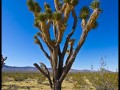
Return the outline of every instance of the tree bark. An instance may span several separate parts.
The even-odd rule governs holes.
[[[62,83],[58,82],[58,79],[57,81],[54,85],[54,89],[52,90],[61,90],[61,84]]]

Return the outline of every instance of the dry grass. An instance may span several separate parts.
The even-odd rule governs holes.
[[[3,81],[2,86],[2,90],[50,90],[49,84],[47,80],[46,79],[43,83],[42,81],[42,84],[37,83],[37,79],[31,79],[29,78],[22,81],[16,81],[12,78],[10,78],[6,77],[7,80],[8,81],[4,80],[6,81]],[[76,89],[74,89],[73,86],[73,82],[69,82],[64,80],[62,86],[62,90],[78,90]],[[89,85],[88,86],[90,87],[87,87],[92,89],[78,89],[79,90],[95,90],[91,83],[90,84],[89,80],[85,79],[86,81],[86,83],[87,81]]]

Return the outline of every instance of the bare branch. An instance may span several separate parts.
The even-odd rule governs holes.
[[[70,47],[69,54],[66,60],[65,66],[67,66],[69,60],[71,55],[72,55],[73,51],[73,47],[74,45],[73,43]]]
[[[49,45],[45,40],[46,39],[42,36],[41,32],[38,36],[45,42],[48,47],[50,51],[51,53],[52,51],[52,49]]]
[[[45,73],[49,74],[49,70],[48,69],[44,63],[40,62],[41,68]]]
[[[56,39],[57,41],[57,32],[58,34],[57,29],[55,25],[55,22],[53,20],[53,26],[54,36]]]
[[[34,63],[34,65],[48,80],[50,84],[50,87],[52,88],[52,82],[50,77],[50,74],[49,73],[48,74],[44,72],[37,63]],[[45,64],[44,64],[45,65]],[[46,66],[45,67],[46,67]]]
[[[40,47],[40,48],[48,59],[51,61],[52,59],[51,58],[44,49],[42,45],[42,44],[38,38],[34,38],[37,40],[34,40],[38,42],[36,42]]]
[[[72,13],[72,15],[74,19],[74,21],[73,25],[72,30],[67,36],[63,50],[62,55],[66,55],[65,54],[67,50],[69,41],[71,36],[73,35],[77,25],[77,18],[75,10],[73,8]]]

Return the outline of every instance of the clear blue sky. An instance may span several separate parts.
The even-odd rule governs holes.
[[[40,49],[38,45],[34,44],[34,40],[33,37],[38,31],[38,29],[33,26],[34,16],[33,18],[33,13],[29,11],[27,6],[26,4],[26,0],[2,0],[2,52],[3,56],[7,56],[8,58],[6,62],[6,65],[13,66],[33,66],[33,63],[43,62],[48,66],[46,67],[50,67],[50,63],[49,62]],[[119,68],[118,67],[118,0],[101,0],[101,7],[103,10],[103,14],[102,12],[98,19],[99,25],[99,26],[96,30],[92,30],[88,35],[86,41],[83,46],[79,52],[75,61],[72,67],[72,68],[77,69],[90,69],[90,65],[93,64],[95,70],[99,69],[100,65],[100,60],[101,56],[105,56],[107,58],[103,59],[106,60],[108,69],[114,71]],[[79,4],[76,8],[77,16],[78,16],[80,8],[83,6],[87,5],[88,6],[92,0],[80,0]],[[79,19],[77,28],[74,35],[72,37],[77,38],[76,43],[77,45],[77,42],[81,34],[81,28],[80,24],[81,20],[80,21]],[[54,5],[53,0],[37,0],[42,8],[43,6],[44,1],[50,3],[53,9]],[[71,29],[71,25],[73,21],[72,17],[69,18],[71,18],[68,23],[69,26],[66,31],[64,35],[66,35]],[[46,47],[44,49],[48,50]],[[62,45],[60,46],[63,46],[63,42]]]

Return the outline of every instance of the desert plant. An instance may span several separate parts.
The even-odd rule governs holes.
[[[7,57],[4,58],[2,54],[1,57],[1,70],[4,64],[5,64],[5,59],[6,61]]]
[[[101,57],[100,64],[100,68],[99,72],[93,72],[88,74],[90,75],[87,75],[87,77],[93,85],[97,90],[118,90],[118,73],[111,72],[106,69],[106,62],[103,57]]]
[[[51,89],[57,90],[61,90],[61,86],[64,79],[71,68],[72,65],[78,53],[85,41],[88,34],[97,24],[95,23],[101,11],[100,11],[99,7],[93,9],[91,16],[88,8],[85,8],[81,9],[80,14],[80,19],[82,19],[81,25],[83,30],[82,29],[82,34],[78,42],[78,44],[76,48],[73,48],[75,40],[74,38],[71,38],[75,31],[78,24],[77,23],[78,19],[77,17],[75,8],[78,3],[79,0],[63,0],[63,3],[60,2],[60,0],[54,0],[55,7],[55,11],[52,11],[49,4],[45,3],[44,2],[44,6],[45,12],[41,12],[41,9],[37,2],[36,2],[32,0],[27,0],[27,3],[29,10],[33,12],[35,17],[35,26],[39,29],[39,33],[36,34],[34,38],[35,39],[35,43],[39,45],[40,47],[40,48],[48,59],[50,61],[52,69],[53,80],[51,80],[50,75],[48,69],[45,64],[41,63],[39,64],[43,66],[42,67],[40,66],[36,63],[34,63],[34,65],[49,81]],[[64,46],[62,51],[60,46],[62,42],[64,33],[66,29],[70,14],[72,14],[72,16],[74,20],[71,32],[67,35]],[[42,39],[46,44],[49,49],[50,53],[50,55],[46,52],[40,40]],[[50,30],[51,26],[53,26],[54,39],[51,39]],[[64,58],[66,55],[69,50],[65,64],[62,62],[64,62]],[[37,9],[38,6],[38,11]],[[38,38],[42,38],[40,39]]]
[[[80,88],[78,89],[82,88],[85,88],[86,83],[85,80],[84,76],[85,78],[84,74],[79,72],[79,73],[74,74],[73,78],[74,84],[73,82],[74,88]]]
[[[42,75],[43,76],[39,76],[38,79],[37,83],[41,84],[41,83],[45,81],[46,77]]]

